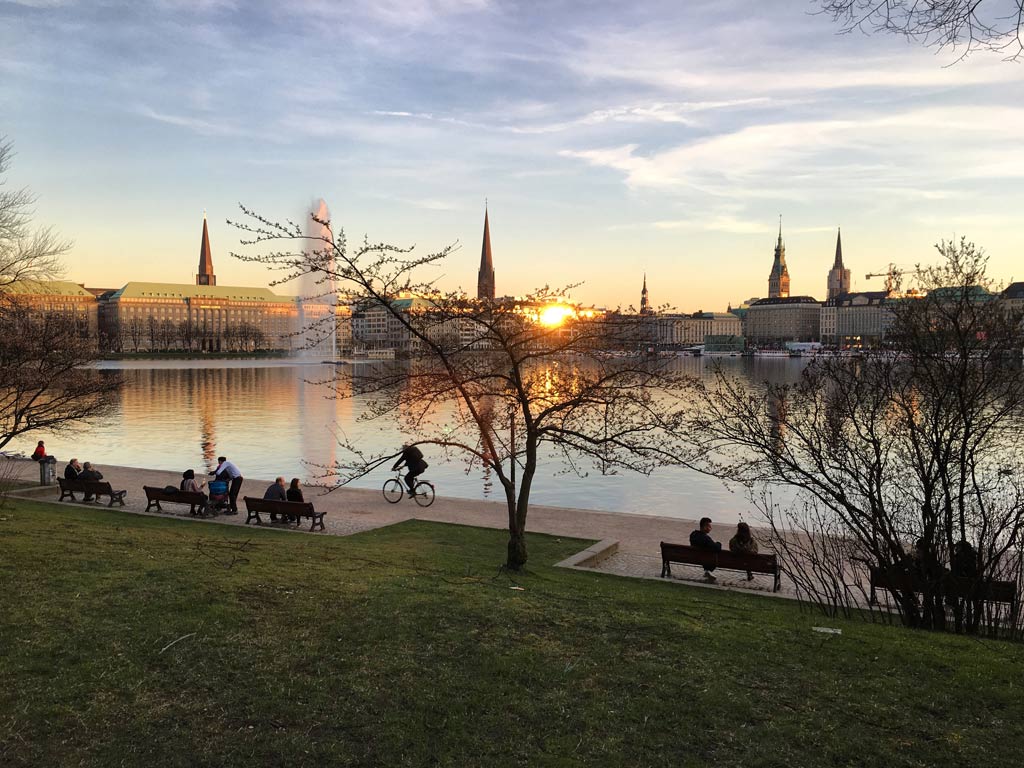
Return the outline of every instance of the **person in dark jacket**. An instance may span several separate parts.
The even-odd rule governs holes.
[[[74,480],[78,479],[82,471],[82,467],[76,458],[72,458],[69,462],[64,471],[64,478],[67,480]]]
[[[690,535],[690,547],[712,551],[721,551],[722,544],[713,540],[710,535],[712,528],[712,523],[711,518],[705,517],[700,520],[698,529],[693,531]],[[704,566],[706,580],[713,583],[716,579],[712,573],[715,567],[713,564]]]
[[[78,477],[79,480],[86,481],[98,481],[103,479],[102,473],[95,469],[90,462],[84,462],[82,470]],[[94,501],[94,497],[90,495],[86,495],[83,499],[84,502]]]
[[[408,495],[411,497],[415,495],[414,490],[416,482],[415,478],[422,474],[428,466],[421,451],[415,445],[403,444],[401,455],[398,461],[393,465],[392,469],[396,471],[400,469],[404,464],[409,470],[404,479],[408,487]]]
[[[265,492],[263,498],[264,500],[283,501],[287,501],[285,486],[283,477],[277,477],[274,483],[269,486]],[[279,516],[275,513],[271,513],[270,518],[271,522],[277,522]]]
[[[303,493],[300,486],[300,482],[299,478],[292,478],[289,486],[286,492],[287,500],[293,502],[304,503],[304,498]],[[297,524],[300,522],[298,514],[290,518]]]

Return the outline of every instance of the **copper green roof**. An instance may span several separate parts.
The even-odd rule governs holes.
[[[24,295],[82,296],[87,297],[94,296],[80,285],[73,282],[59,280],[47,281],[22,280],[3,287],[2,290],[13,294]]]
[[[275,294],[269,288],[180,284],[141,282],[130,282],[110,296],[111,299],[132,298],[155,299],[167,298],[176,299],[198,299],[205,298],[238,301],[293,302],[295,297]]]

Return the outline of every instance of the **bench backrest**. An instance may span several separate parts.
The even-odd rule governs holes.
[[[112,493],[112,487],[108,481],[96,481],[88,480],[83,482],[87,491],[94,494],[107,495]]]
[[[726,550],[718,551],[702,549],[684,545],[661,542],[662,559],[665,561],[705,566],[715,566],[727,569],[756,571],[762,573],[776,574],[779,569],[776,554],[758,554],[736,553]]]
[[[58,483],[61,490],[81,491],[85,492],[85,481],[74,479],[68,479],[61,477],[57,477]]]
[[[314,505],[310,502],[296,502],[262,499],[251,497],[243,497],[247,510],[280,514],[296,514],[304,516],[310,516],[315,514]]]
[[[159,501],[178,502],[192,504],[196,504],[203,503],[205,499],[201,492],[187,491],[181,491],[169,492],[162,488],[142,486],[148,501]]]

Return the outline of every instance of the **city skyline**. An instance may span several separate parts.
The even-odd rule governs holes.
[[[240,201],[273,218],[299,217],[309,196],[323,195],[351,240],[367,235],[430,252],[457,240],[462,246],[437,272],[441,286],[474,292],[485,197],[489,211],[498,294],[522,295],[538,285],[585,282],[572,296],[587,305],[636,307],[643,273],[650,279],[651,301],[685,310],[714,309],[765,294],[778,213],[782,213],[792,294],[824,299],[839,226],[853,290],[878,289],[864,274],[934,259],[933,243],[963,235],[991,253],[991,275],[1008,284],[1024,249],[1018,211],[1024,208],[1024,148],[1018,146],[1024,99],[1019,66],[982,53],[964,61],[887,36],[844,35],[800,0],[753,12],[742,3],[650,4],[628,10],[612,4],[569,4],[522,14],[501,3],[472,0],[332,4],[170,0],[133,4],[22,0],[0,5],[0,101],[7,119],[1,129],[18,153],[6,178],[11,187],[29,186],[39,197],[35,218],[75,241],[66,277],[95,287],[136,279],[188,283],[181,265],[194,263],[196,222],[205,207],[221,282],[265,286],[270,276],[261,268],[228,259],[240,236],[225,224]]]

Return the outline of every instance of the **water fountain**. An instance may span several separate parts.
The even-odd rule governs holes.
[[[337,297],[334,278],[322,272],[303,274],[299,280],[300,293],[298,301],[300,335],[297,354],[300,358],[322,361],[334,361],[337,356],[337,320],[336,315]],[[320,221],[330,222],[329,208],[323,198],[313,200],[304,217],[306,235],[311,239],[306,241],[305,250],[315,252],[331,248],[332,236],[330,229],[312,218],[310,212]],[[327,269],[333,270],[334,261],[332,254],[327,261]]]

